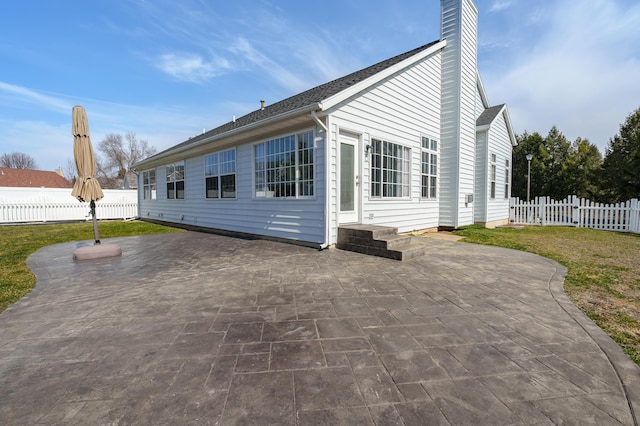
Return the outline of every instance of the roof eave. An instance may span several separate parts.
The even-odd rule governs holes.
[[[500,110],[490,122],[482,125],[476,126],[476,132],[488,131],[496,120],[498,116],[502,115],[506,124],[509,137],[511,143],[513,147],[518,146],[517,139],[513,130],[510,118],[508,111],[507,105],[503,104]]]
[[[511,140],[512,146],[515,147],[518,145],[517,139],[513,130],[511,121],[507,106],[505,105],[502,111],[505,121],[507,125],[507,129]]]
[[[320,104],[313,103],[308,105],[277,115],[236,128],[223,133],[210,136],[194,142],[194,143],[170,149],[156,156],[151,157],[134,164],[134,168],[138,169],[151,166],[157,164],[163,164],[168,159],[177,155],[192,151],[204,145],[250,131],[256,128],[286,120],[286,119],[320,109]]]
[[[487,94],[482,81],[479,70],[476,70],[476,80],[477,88],[481,98],[482,103],[484,108],[488,108],[490,105]]]
[[[429,56],[442,49],[446,46],[446,40],[441,40],[432,46],[408,58],[373,75],[334,95],[322,100],[319,105],[319,109],[325,110],[329,109],[373,85]]]

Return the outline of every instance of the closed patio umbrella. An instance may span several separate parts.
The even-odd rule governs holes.
[[[78,175],[72,191],[72,195],[82,202],[90,201],[90,205],[94,231],[95,243],[100,245],[95,208],[95,202],[104,197],[103,192],[95,176],[96,172],[96,167],[95,158],[90,138],[87,116],[84,108],[80,106],[74,106],[72,110],[72,133],[74,137],[74,157]]]

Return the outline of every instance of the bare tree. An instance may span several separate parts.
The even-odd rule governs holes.
[[[65,177],[74,185],[77,178],[77,169],[75,161],[73,158],[67,158],[67,160],[66,165],[64,169]]]
[[[37,164],[34,158],[27,154],[18,152],[8,153],[10,154],[5,153],[0,156],[0,167],[22,169],[37,169]]]
[[[107,134],[103,140],[98,144],[98,148],[102,156],[97,159],[97,173],[99,181],[104,188],[121,188],[126,174],[131,171],[132,165],[143,159],[156,153],[155,147],[150,146],[147,140],[138,140],[135,132],[127,132],[124,137],[120,134],[114,133]]]

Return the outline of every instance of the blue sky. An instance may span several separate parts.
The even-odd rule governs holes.
[[[258,108],[261,98],[269,104],[439,38],[439,0],[329,0],[323,2],[239,0],[233,1],[193,0],[57,0],[6,1],[0,16],[0,153],[19,151],[32,155],[41,169],[66,168],[72,156],[71,107],[77,104],[86,107],[94,146],[109,132],[123,133],[131,131],[161,150]],[[554,124],[570,139],[587,138],[602,150],[629,113],[640,107],[640,2],[633,0],[475,0],[479,11],[479,68],[491,104],[508,103],[515,131],[547,133]]]

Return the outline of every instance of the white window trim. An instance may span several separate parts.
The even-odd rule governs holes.
[[[268,202],[280,200],[313,200],[317,198],[317,150],[315,144],[315,139],[316,135],[313,128],[307,128],[293,133],[281,134],[277,136],[261,140],[252,144],[252,160],[253,164],[252,183],[252,199]],[[256,186],[257,184],[256,175],[257,177],[256,162],[257,158],[256,153],[256,148],[261,145],[266,149],[266,143],[291,136],[295,137],[295,161],[294,170],[295,176],[294,181],[296,194],[292,196],[267,196],[265,191],[265,195],[258,195]],[[305,165],[300,164],[298,141],[298,136],[307,134],[311,134],[311,163],[306,164],[306,166],[312,166],[313,170],[311,179],[313,195],[299,195],[300,184],[305,181],[301,177],[301,171],[300,167]],[[265,167],[264,174],[265,184],[266,186],[266,175],[267,171]]]
[[[142,177],[143,199],[145,201],[152,201],[156,200],[157,196],[157,174],[156,169],[149,169],[142,172]],[[149,182],[150,183],[145,183],[145,177],[149,175],[153,171],[153,180],[152,184],[149,176]],[[149,192],[150,196],[149,198],[146,197],[147,193],[147,188],[149,188]]]
[[[237,152],[236,148],[232,148],[207,154],[203,157],[204,165],[204,182],[205,200],[219,201],[232,200],[237,200],[238,189],[237,168]],[[222,176],[234,175],[234,197],[222,197]],[[221,154],[225,153],[230,151],[234,151],[233,169],[233,173],[222,173],[221,162]],[[208,197],[207,194],[206,180],[211,177],[218,177],[218,197]],[[207,157],[213,155],[218,155],[218,174],[207,174],[207,169],[206,165]]]
[[[507,200],[510,198],[511,180],[511,162],[508,158],[505,161],[505,168],[504,195],[504,199]]]
[[[183,160],[169,164],[165,166],[165,173],[166,181],[165,185],[166,195],[167,200],[173,201],[182,200],[186,199],[186,170],[185,161]],[[172,181],[168,179],[168,174],[169,174],[168,170],[170,167],[175,169],[177,165],[183,165],[183,174],[182,179],[178,180],[177,179]],[[175,185],[179,182],[183,182],[183,198],[178,198],[177,185]],[[168,184],[172,182],[174,183],[173,194],[174,192],[174,197],[170,199],[169,195]]]
[[[495,153],[491,153],[489,159],[489,196],[490,200],[496,200],[497,187],[496,189],[497,183],[497,158]]]
[[[410,146],[390,141],[384,138],[372,136],[370,139],[371,143],[370,165],[369,170],[370,176],[369,199],[377,201],[412,200],[412,151]],[[402,158],[400,159],[401,169],[396,172],[400,174],[400,190],[403,195],[397,196],[384,196],[384,186],[382,153],[381,155],[379,191],[380,195],[373,195],[374,175],[373,171],[374,165],[373,157],[375,154],[374,144],[379,141],[382,147],[386,143],[396,145],[402,149]],[[406,165],[409,170],[403,170]]]
[[[422,135],[420,139],[420,197],[422,200],[437,201],[439,192],[438,190],[439,184],[439,171],[440,169],[439,165],[440,155],[439,153],[440,143],[437,139]],[[423,161],[422,156],[425,152],[429,157],[428,166],[428,173],[423,173]],[[422,179],[426,176],[428,180],[427,188],[428,192],[428,196],[423,196],[423,188]],[[431,196],[431,178],[435,178],[436,182],[435,187],[435,196]],[[433,155],[436,155],[435,174],[432,173],[433,167],[432,166]],[[429,147],[425,148],[422,143],[426,140],[428,143]],[[436,150],[432,149],[435,142]]]

